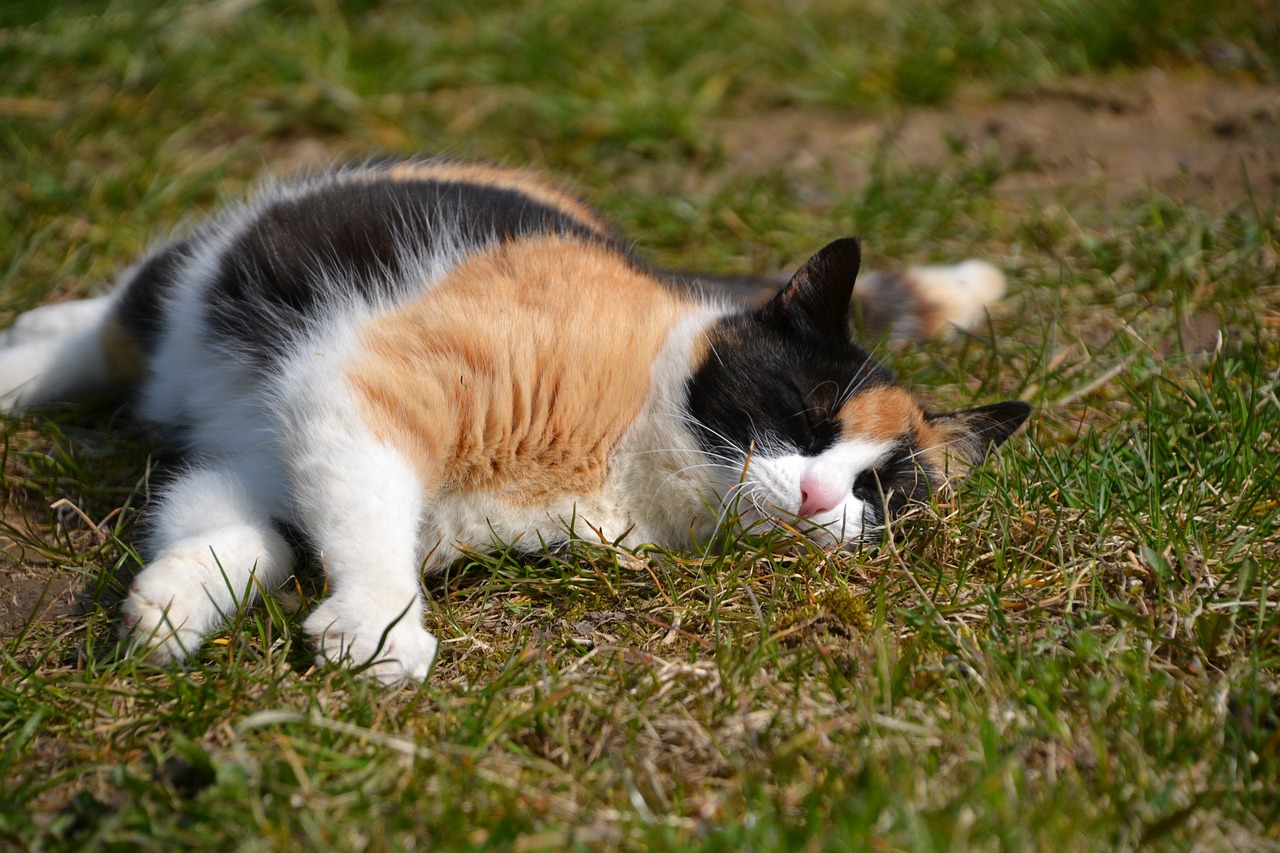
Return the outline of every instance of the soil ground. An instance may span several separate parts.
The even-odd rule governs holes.
[[[1250,194],[1261,205],[1280,196],[1280,86],[1211,79],[1183,79],[1155,69],[1123,80],[1076,80],[1000,100],[970,97],[944,107],[912,110],[893,123],[863,119],[853,115],[796,110],[753,116],[725,123],[723,140],[732,158],[754,167],[830,165],[843,191],[866,181],[868,157],[849,157],[851,151],[868,151],[890,139],[889,153],[912,166],[939,165],[954,149],[980,156],[995,154],[1002,169],[996,189],[1013,197],[1046,196],[1063,191],[1080,191],[1110,202],[1138,197],[1153,189],[1177,200],[1214,210],[1249,201]]]
[[[64,617],[81,615],[93,602],[85,579],[73,573],[60,571],[46,560],[38,558],[24,558],[19,549],[13,547],[8,537],[0,537],[4,541],[5,551],[0,557],[0,623],[0,637],[13,637],[25,632],[34,615],[39,618],[35,621],[52,623]],[[24,519],[9,521],[20,526],[27,526]]]
[[[1184,203],[1213,210],[1254,201],[1263,209],[1280,198],[1280,86],[1215,79],[1182,79],[1154,69],[1123,81],[1074,81],[1006,99],[965,97],[946,107],[915,109],[891,123],[827,111],[790,109],[724,121],[717,129],[729,158],[743,171],[778,167],[830,167],[844,192],[867,180],[868,157],[850,155],[890,141],[890,154],[913,166],[939,165],[956,150],[997,158],[1002,168],[996,191],[1021,199],[1052,198],[1065,191],[1108,204],[1142,197],[1152,189]],[[58,622],[81,613],[92,601],[83,575],[50,563],[33,547],[1,532],[30,530],[49,514],[20,500],[9,500],[0,519],[0,636],[12,637],[38,623],[43,630],[59,630]],[[54,514],[71,535],[97,535],[73,510]]]

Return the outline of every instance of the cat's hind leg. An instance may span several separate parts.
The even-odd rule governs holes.
[[[245,454],[193,469],[180,476],[163,494],[153,512],[149,549],[152,558],[133,581],[123,607],[122,629],[128,641],[159,663],[189,658],[207,635],[225,623],[230,616],[253,601],[261,590],[273,590],[289,575],[293,565],[293,551],[273,521],[273,515],[282,515],[287,496],[281,464],[266,452]]]
[[[0,333],[0,412],[16,412],[33,406],[61,402],[78,402],[89,397],[117,392],[137,379],[142,370],[140,347],[120,326],[113,310],[115,299],[109,296],[44,306],[20,315],[11,327]]]
[[[0,348],[7,348],[67,336],[85,331],[101,323],[114,302],[113,296],[100,296],[40,306],[20,314],[8,328],[0,331]]]

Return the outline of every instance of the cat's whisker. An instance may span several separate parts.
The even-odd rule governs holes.
[[[847,404],[862,388],[878,367],[877,363],[869,359],[858,366],[853,376],[846,385],[844,391],[837,396],[837,409]]]
[[[672,447],[674,448],[652,448],[640,450],[633,450],[621,451],[619,455],[624,455],[630,457],[646,456],[658,454],[668,455],[673,457],[696,455],[694,456],[708,457],[732,465],[737,465],[736,456],[732,456],[727,452],[717,453],[704,449],[692,451],[686,448]]]
[[[660,495],[670,481],[687,473],[693,470],[708,468],[712,468],[732,471],[732,466],[719,462],[709,462],[685,466],[673,472],[666,477],[655,491]]]

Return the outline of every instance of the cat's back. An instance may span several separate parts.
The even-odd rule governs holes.
[[[157,250],[141,264],[119,296],[114,319],[124,357],[149,378],[141,394],[144,417],[181,426],[237,388],[257,387],[245,374],[273,375],[298,352],[377,322],[379,330],[371,339],[402,342],[411,325],[416,326],[420,346],[434,334],[448,336],[455,351],[474,349],[459,332],[466,326],[472,339],[491,340],[497,328],[513,343],[533,345],[539,316],[551,316],[561,332],[575,331],[571,343],[587,344],[581,329],[644,328],[645,308],[659,317],[672,293],[646,272],[625,241],[587,203],[536,173],[494,166],[432,159],[359,164],[265,186],[244,204],[230,208],[194,232]],[[541,356],[553,356],[566,341],[556,339],[536,347]],[[522,318],[524,337],[508,329],[513,318]],[[610,310],[625,308],[627,324]]]
[[[167,334],[169,353],[159,353],[159,379],[148,396],[163,405],[183,395],[194,371],[208,388],[257,373],[269,379],[247,383],[251,397],[287,396],[305,407],[338,399],[348,401],[378,439],[399,448],[426,478],[446,488],[501,496],[535,505],[551,494],[581,494],[601,489],[611,452],[650,401],[656,371],[676,326],[707,322],[717,311],[649,270],[591,206],[536,174],[498,167],[433,160],[359,166],[269,188],[210,232],[216,249],[202,261],[206,278],[191,296],[202,330],[182,330],[183,311]],[[195,339],[233,357],[228,368],[191,351]],[[683,379],[691,356],[687,337],[675,345],[673,371]],[[200,392],[195,402],[215,418],[227,395]]]
[[[554,234],[579,244],[604,246],[621,258],[630,258],[629,248],[596,211],[575,196],[535,174],[521,170],[443,160],[425,160],[351,166],[263,187],[248,203],[228,211],[200,231],[161,250],[147,262],[122,302],[122,321],[146,341],[163,331],[152,327],[164,319],[154,306],[185,284],[191,292],[178,296],[199,303],[214,344],[260,360],[274,358],[337,307],[359,302],[383,307],[416,297],[469,257],[529,237]]]
[[[343,431],[355,420],[381,445],[394,448],[432,489],[432,536],[459,541],[530,530],[553,537],[576,506],[629,521],[628,498],[618,498],[618,451],[641,423],[654,423],[654,409],[671,410],[700,352],[698,332],[721,311],[649,271],[590,208],[558,189],[519,172],[469,166],[414,164],[340,178],[340,183],[273,203],[248,233],[259,244],[241,255],[260,259],[296,277],[255,272],[250,281],[260,292],[213,289],[213,297],[258,307],[296,291],[314,302],[284,305],[301,316],[293,342],[276,350],[251,337],[254,319],[246,315],[238,343],[273,358],[285,444],[315,442],[318,430]],[[340,231],[342,264],[319,276],[302,264],[284,262],[299,221],[323,234],[328,217],[360,230],[360,204],[383,223],[371,240],[382,240],[376,270],[364,267],[365,241]],[[668,448],[688,438],[663,414],[660,444]],[[277,218],[285,239],[261,224]]]

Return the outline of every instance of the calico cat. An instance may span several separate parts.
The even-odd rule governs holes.
[[[795,525],[824,546],[856,542],[1004,442],[1029,415],[1026,403],[1008,402],[947,414],[929,413],[849,335],[849,308],[861,254],[856,239],[839,239],[819,251],[765,305],[749,308],[707,295],[700,284],[650,270],[597,212],[574,196],[527,172],[438,160],[357,165],[268,187],[255,198],[151,252],[110,295],[36,309],[21,316],[0,342],[0,409],[11,412],[40,404],[128,390],[141,417],[162,427],[186,456],[185,466],[149,509],[148,559],[123,602],[123,629],[135,647],[160,662],[184,659],[237,608],[287,579],[295,562],[284,525],[300,529],[327,570],[330,593],[305,620],[304,629],[325,659],[363,664],[387,684],[427,678],[438,642],[423,626],[422,570],[440,570],[466,548],[505,544],[534,551],[579,533],[632,545],[686,546],[708,541],[727,520]],[[972,320],[1002,286],[992,268],[979,265],[881,279],[875,302],[918,309],[898,318],[917,329]]]

